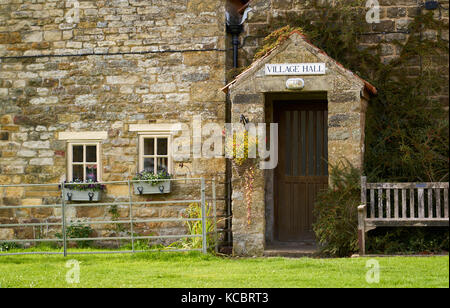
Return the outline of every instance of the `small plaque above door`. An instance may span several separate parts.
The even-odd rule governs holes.
[[[326,63],[298,63],[296,64],[266,64],[265,69],[265,75],[267,76],[276,75],[280,76],[281,75],[294,75],[298,76],[309,75],[326,75]]]

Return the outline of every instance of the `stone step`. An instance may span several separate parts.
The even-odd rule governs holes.
[[[271,244],[267,246],[264,252],[264,256],[269,257],[280,257],[295,258],[310,257],[314,257],[318,255],[319,250],[315,242],[311,241],[303,241],[301,242],[291,242]]]

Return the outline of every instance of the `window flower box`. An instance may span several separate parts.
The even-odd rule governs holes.
[[[163,181],[156,184],[156,185],[149,183],[145,182],[133,183],[134,193],[134,194],[138,195],[159,194],[166,194],[171,192],[171,182],[169,181]]]
[[[88,181],[90,182],[78,182],[66,183],[64,186],[64,197],[65,201],[78,201],[97,202],[101,200],[102,194],[105,189],[105,185],[102,185],[96,182]]]
[[[167,194],[171,192],[171,175],[165,172],[161,172],[156,174],[152,172],[143,171],[135,176],[132,181],[140,181],[133,183],[134,194],[138,195],[159,194]]]

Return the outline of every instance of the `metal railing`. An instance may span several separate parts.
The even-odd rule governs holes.
[[[217,228],[216,180],[210,180],[212,197],[208,200],[212,200],[212,216],[207,217],[206,179],[202,178],[182,178],[178,179],[160,180],[173,182],[180,181],[192,181],[200,183],[200,195],[198,199],[139,201],[133,200],[133,194],[132,185],[147,181],[134,180],[101,182],[95,184],[108,185],[128,185],[128,202],[86,202],[80,203],[66,202],[67,186],[86,185],[86,183],[22,184],[0,185],[0,189],[5,189],[13,187],[49,187],[56,186],[60,188],[61,192],[60,198],[61,202],[57,204],[33,205],[14,205],[0,206],[0,210],[11,210],[61,208],[61,222],[0,223],[0,229],[5,228],[52,227],[61,227],[62,238],[28,239],[6,239],[0,240],[0,244],[5,243],[36,243],[49,242],[62,243],[63,252],[26,252],[0,253],[0,256],[39,254],[60,254],[65,256],[69,255],[84,254],[130,253],[169,251],[174,252],[199,251],[205,254],[212,248],[217,252],[219,243],[219,232],[228,232]],[[129,214],[129,219],[111,220],[96,220],[82,221],[83,225],[97,225],[101,224],[108,225],[129,224],[130,228],[129,236],[71,238],[67,236],[67,231],[71,224],[66,218],[67,210],[71,207],[105,207],[107,206],[128,206]],[[201,206],[201,218],[185,218],[181,217],[171,218],[160,218],[136,219],[133,214],[134,205],[187,205],[198,202]],[[161,223],[163,222],[177,222],[181,223],[194,222],[201,222],[202,228],[202,234],[151,235],[147,236],[135,235],[134,224]],[[199,238],[203,238],[201,248],[173,249],[135,250],[135,240],[153,240]],[[73,242],[96,241],[114,241],[125,240],[131,241],[131,250],[86,251],[76,252],[69,252],[68,243]],[[214,243],[213,247],[208,247],[207,239],[212,233],[214,237]],[[207,232],[207,219],[212,219],[213,231]]]

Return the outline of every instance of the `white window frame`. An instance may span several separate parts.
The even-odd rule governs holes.
[[[68,177],[68,181],[73,181],[73,165],[83,165],[83,181],[86,181],[86,165],[90,165],[95,164],[97,165],[97,182],[101,182],[102,174],[101,148],[101,142],[93,140],[92,141],[82,140],[77,141],[71,141],[67,143],[67,147],[68,147],[67,151],[68,155],[67,156],[67,164],[68,168],[67,173]],[[86,162],[86,146],[94,146],[94,144],[97,148],[97,162],[95,163],[90,162]],[[73,163],[73,146],[83,146],[83,163]]]
[[[139,134],[138,165],[138,172],[142,172],[144,169],[144,158],[155,158],[154,172],[157,173],[157,158],[160,157],[168,158],[168,168],[167,172],[172,175],[173,171],[173,164],[172,145],[172,141],[173,135],[167,132],[142,132]],[[157,155],[157,138],[168,138],[168,144],[167,155]],[[154,155],[144,155],[144,139],[155,139],[154,146],[155,147],[154,151]]]

